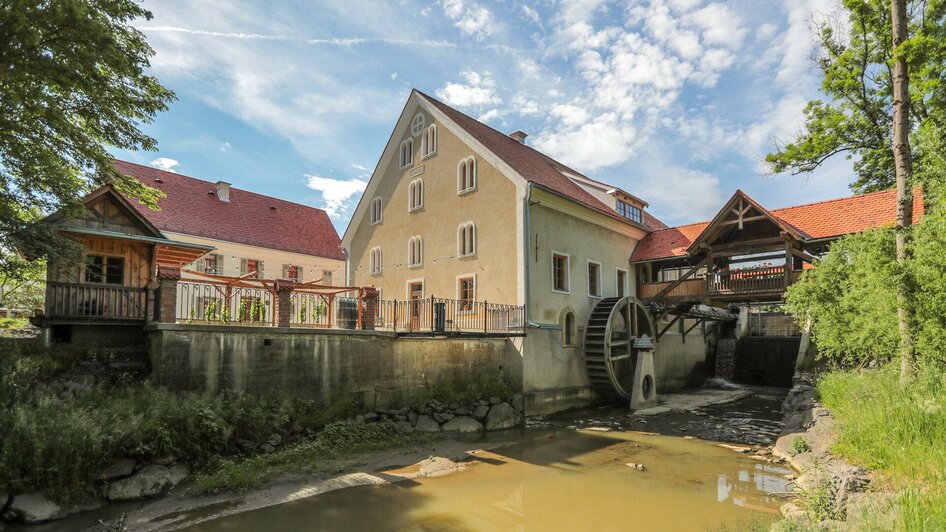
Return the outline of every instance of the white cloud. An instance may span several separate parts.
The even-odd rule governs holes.
[[[537,24],[541,22],[541,18],[538,12],[533,8],[527,5],[523,4],[521,7],[524,14],[526,18],[532,22]]]
[[[702,28],[704,42],[723,46],[733,49],[739,49],[748,30],[743,25],[742,18],[734,11],[722,3],[712,3],[691,14],[691,19]]]
[[[232,146],[228,141],[224,141],[219,147],[220,151],[225,152],[229,151],[232,147]]]
[[[776,34],[778,30],[778,25],[771,23],[763,23],[756,31],[756,39],[759,41],[767,41],[772,38]]]
[[[179,161],[169,158],[165,157],[161,157],[156,159],[152,160],[150,164],[154,167],[166,171],[176,173],[174,168],[180,165]]]
[[[340,218],[346,215],[352,199],[361,193],[366,188],[367,182],[360,179],[354,179],[342,180],[306,174],[308,188],[321,192],[324,204],[322,208],[333,218]]]
[[[466,34],[473,36],[476,40],[481,40],[492,33],[492,29],[495,23],[493,15],[487,8],[472,2],[467,3],[462,0],[443,0],[442,5],[445,13],[454,23],[454,25]]]
[[[390,78],[393,80],[396,80],[398,77],[398,73],[396,72],[394,72],[390,74]]]
[[[448,82],[443,88],[436,90],[436,95],[448,104],[459,107],[476,107],[500,104],[503,100],[496,94],[496,84],[488,72],[482,75],[472,71],[466,71],[461,73],[467,83],[460,83]]]
[[[496,119],[502,116],[502,112],[497,108],[493,108],[482,114],[476,119],[481,122],[487,123]]]

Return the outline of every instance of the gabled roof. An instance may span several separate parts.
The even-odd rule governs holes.
[[[808,239],[808,236],[771,213],[760,204],[738,188],[733,195],[693,241],[688,247],[687,252],[693,254],[699,245],[707,239],[726,219],[731,217],[738,205],[748,209],[752,207],[783,231],[800,240]]]
[[[127,198],[115,190],[112,185],[104,185],[83,197],[81,201],[87,208],[98,199],[104,196],[108,196],[120,210],[126,214],[145,234],[153,238],[166,239],[158,228],[157,228],[135,208]],[[66,228],[72,229],[73,227],[68,226],[69,222],[62,211],[58,211],[44,218],[44,222],[62,225]]]
[[[894,225],[896,218],[896,190],[877,192],[818,202],[767,211],[770,215],[795,231],[802,241],[807,241],[837,238],[845,235],[862,232],[868,229]],[[632,262],[643,262],[688,256],[687,250],[711,222],[702,222],[693,224],[654,231],[638,243],[631,258]],[[924,213],[922,190],[918,187],[914,192],[913,219],[916,224]]]
[[[159,211],[153,211],[135,201],[130,202],[137,212],[160,230],[271,249],[339,260],[344,260],[338,235],[326,212],[319,209],[231,187],[229,203],[217,199],[215,183],[116,159],[115,166],[119,172],[137,179],[146,185],[163,191],[167,196],[158,201]]]
[[[660,228],[664,224],[649,214],[645,212],[643,224],[638,224],[620,215],[613,209],[593,196],[565,174],[572,174],[591,181],[596,181],[538,151],[420,91],[414,91],[443,113],[460,127],[513,169],[527,181],[580,204],[610,216],[630,225],[649,231]]]

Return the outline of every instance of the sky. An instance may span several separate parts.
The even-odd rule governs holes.
[[[150,70],[178,96],[170,109],[143,128],[158,140],[159,152],[115,152],[117,157],[326,209],[342,234],[412,88],[420,89],[503,132],[527,131],[527,143],[593,178],[613,184],[649,202],[649,211],[671,226],[709,219],[738,187],[771,209],[844,196],[853,177],[850,161],[838,157],[806,176],[770,175],[762,159],[779,142],[789,141],[801,130],[804,104],[819,97],[820,77],[814,62],[813,22],[838,15],[835,0],[534,0],[525,2],[336,0],[216,1],[145,0],[154,18],[135,22],[155,50]]]

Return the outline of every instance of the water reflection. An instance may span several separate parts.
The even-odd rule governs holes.
[[[248,531],[301,530],[598,530],[652,528],[662,530],[686,530],[712,528],[722,523],[737,524],[757,514],[773,519],[780,502],[768,493],[784,490],[784,470],[703,441],[628,432],[555,431],[537,440],[496,451],[475,454],[467,471],[447,476],[391,485],[351,488],[198,525],[193,530],[244,530]],[[628,463],[644,463],[645,471],[627,467]]]

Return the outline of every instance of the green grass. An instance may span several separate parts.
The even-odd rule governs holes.
[[[428,442],[438,436],[425,434],[400,434],[392,423],[388,422],[370,424],[340,421],[328,425],[312,440],[293,445],[270,454],[257,455],[243,459],[223,459],[210,465],[198,474],[194,486],[198,493],[215,493],[223,491],[241,491],[260,484],[286,473],[304,473],[318,470],[329,460],[410,444]]]
[[[896,368],[887,367],[882,369],[855,371],[838,371],[823,375],[818,386],[822,400],[838,421],[839,436],[833,451],[848,460],[877,472],[885,486],[898,492],[898,530],[946,530],[946,372],[941,368],[929,368],[921,371],[916,380],[905,388],[900,386]]]
[[[27,318],[0,318],[0,330],[7,329],[22,329],[30,327],[29,322]]]
[[[463,404],[468,404],[480,399],[495,397],[507,399],[514,393],[508,377],[501,368],[485,364],[474,367],[471,371],[458,370],[439,377],[433,384],[430,397],[447,403],[456,402]]]

